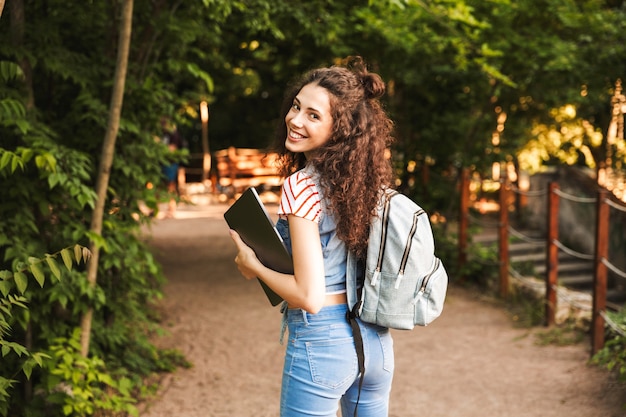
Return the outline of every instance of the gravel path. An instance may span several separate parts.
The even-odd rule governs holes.
[[[140,406],[140,417],[277,417],[283,349],[278,342],[281,318],[278,309],[270,306],[257,283],[245,281],[238,273],[233,262],[235,250],[222,217],[226,205],[213,204],[200,206],[180,206],[176,218],[158,220],[145,234],[163,267],[168,280],[161,305],[168,334],[157,341],[160,346],[179,348],[194,366],[166,376],[156,397]],[[514,327],[506,312],[494,301],[465,289],[451,286],[442,317],[429,326],[409,332],[394,332],[396,367],[390,410],[390,417],[430,416],[434,417],[626,417],[626,387],[617,383],[603,370],[588,365],[589,342],[563,347],[538,345],[536,336],[544,328],[522,329]]]

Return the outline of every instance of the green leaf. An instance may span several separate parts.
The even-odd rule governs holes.
[[[76,244],[74,247],[74,256],[77,263],[81,263],[80,262],[82,258],[82,249],[80,245]]]
[[[8,342],[1,340],[0,341],[2,344],[2,348],[3,356],[5,356],[11,350],[15,352],[18,356],[27,356],[28,354],[28,350],[23,346],[17,343],[13,342]]]
[[[53,173],[48,176],[48,182],[50,189],[54,188],[57,184],[61,182],[62,176],[62,175],[57,173]]]
[[[23,371],[27,379],[30,379],[32,372],[33,367],[34,369],[35,363],[30,359],[26,361],[25,362],[22,367],[22,371]]]
[[[45,166],[46,160],[44,156],[42,155],[37,155],[35,158],[35,165],[41,170],[43,170]]]
[[[10,302],[15,305],[26,309],[27,307],[25,303],[27,302],[27,299],[21,296],[8,295],[7,297]]]
[[[102,373],[97,375],[98,380],[103,383],[109,386],[115,386],[115,383],[111,376],[107,374]]]
[[[29,122],[26,120],[16,120],[15,123],[18,127],[19,128],[21,133],[24,134],[26,134],[31,126]]]
[[[34,150],[30,148],[23,148],[22,150],[21,148],[21,153],[22,159],[26,162],[30,161],[34,153]]]
[[[0,291],[2,294],[2,295],[6,297],[9,293],[11,288],[11,284],[9,281],[3,280],[1,281],[0,282]]]
[[[73,264],[71,252],[70,253],[69,249],[66,248],[61,251],[61,255],[64,263],[67,269],[70,271],[72,270]]]
[[[23,170],[23,163],[21,159],[16,155],[14,153],[12,158],[11,165],[11,172],[15,172],[17,170],[18,166]]]
[[[6,167],[9,163],[10,162],[12,157],[12,153],[8,151],[4,151],[2,154],[2,156],[0,158],[0,170]]]
[[[127,396],[131,394],[131,390],[133,389],[133,385],[131,380],[129,379],[130,378],[122,377],[119,381],[117,385],[118,390],[123,394]]]
[[[30,265],[30,270],[33,275],[41,287],[43,288],[45,281],[45,275],[40,267],[38,263],[34,263]]]
[[[33,353],[32,355],[32,359],[36,362],[38,366],[42,367],[43,365],[43,360],[46,359],[51,359],[51,356],[47,354],[43,353]]]
[[[28,286],[28,280],[25,274],[21,272],[15,272],[14,277],[15,282],[18,290],[21,294],[24,294]]]
[[[209,74],[205,71],[200,68],[197,64],[187,64],[187,70],[193,75],[201,79],[205,82],[207,89],[211,94],[214,90],[214,84],[213,80]]]
[[[51,153],[46,153],[42,156],[44,156],[47,162],[48,170],[52,171],[56,171],[57,160],[56,159]]]
[[[58,265],[56,261],[53,257],[49,256],[45,258],[51,271],[55,277],[59,280],[61,279],[61,272]]]
[[[87,231],[87,236],[96,247],[102,248],[106,251],[108,251],[107,242],[105,238],[100,234],[91,231]],[[104,222],[102,227],[108,227],[111,223],[109,222]]]
[[[4,99],[0,101],[0,105],[3,111],[0,114],[0,119],[8,120],[12,121],[20,119],[25,117],[26,111],[22,103],[17,100],[13,99]]]
[[[21,67],[14,62],[8,61],[0,61],[0,75],[5,83],[9,81],[16,78],[23,78],[23,73]]]

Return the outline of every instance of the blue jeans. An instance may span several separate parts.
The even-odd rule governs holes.
[[[280,417],[324,416],[335,417],[340,403],[343,417],[352,417],[358,396],[359,376],[357,357],[352,331],[346,317],[348,307],[344,304],[324,307],[318,314],[310,314],[298,309],[287,310],[287,320],[289,335],[285,358],[282,382],[280,412]],[[363,339],[365,356],[365,375],[358,405],[358,417],[383,417],[388,415],[388,406],[394,367],[393,340],[388,329],[359,321]]]
[[[178,172],[179,165],[176,163],[168,165],[162,167],[162,172],[168,182],[176,181],[177,180]]]

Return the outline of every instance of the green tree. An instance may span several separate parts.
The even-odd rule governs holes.
[[[94,236],[101,236],[104,213],[106,203],[110,172],[114,157],[115,145],[119,129],[125,85],[132,26],[133,0],[124,0],[120,23],[117,59],[106,132],[102,147],[99,170],[96,180],[96,201],[94,210],[91,216],[90,231]],[[81,354],[86,357],[89,351],[93,313],[93,307],[89,307],[81,319]],[[97,282],[100,242],[94,239],[90,243],[90,249],[92,256],[88,264],[87,275],[87,280],[90,286],[94,288]]]
[[[475,167],[485,174],[493,162],[511,160],[523,145],[554,124],[554,110],[573,104],[578,118],[570,126],[585,126],[585,132],[604,132],[608,123],[611,88],[626,66],[626,12],[622,1],[568,0],[455,0],[307,1],[268,0],[134,1],[132,30],[119,126],[110,118],[115,93],[118,37],[125,1],[85,2],[14,0],[0,3],[0,189],[0,270],[12,271],[31,257],[42,258],[66,246],[97,244],[98,254],[90,266],[97,269],[97,285],[92,285],[94,274],[78,266],[64,279],[43,288],[29,285],[24,294],[29,308],[8,318],[12,331],[7,340],[34,352],[48,352],[51,359],[63,349],[77,362],[75,330],[89,310],[93,311],[89,350],[89,358],[101,358],[111,376],[129,376],[133,387],[140,386],[142,376],[172,366],[171,358],[148,341],[155,324],[148,305],[161,295],[162,274],[140,235],[140,226],[151,221],[138,207],[141,200],[154,210],[161,196],[146,184],[160,184],[160,166],[174,159],[184,161],[185,154],[170,155],[157,141],[161,116],[171,117],[188,139],[191,153],[200,151],[199,102],[210,103],[210,138],[212,150],[229,146],[266,147],[272,136],[284,88],[293,76],[309,68],[332,63],[345,56],[359,54],[388,81],[387,108],[397,124],[394,156],[404,191],[420,195],[429,210],[452,210],[453,183],[460,167]],[[38,404],[25,390],[12,388],[9,408],[17,414]],[[30,381],[33,387],[45,387],[50,380],[50,367],[35,368]],[[19,368],[18,358],[0,361],[0,376]],[[432,172],[431,184],[421,184],[419,172]],[[103,169],[110,177],[95,186]],[[492,144],[494,132],[499,133],[499,145]],[[100,371],[100,362],[88,365]],[[27,384],[24,378],[12,387]],[[592,150],[600,159],[601,148]]]

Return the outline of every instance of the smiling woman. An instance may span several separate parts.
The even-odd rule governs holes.
[[[284,104],[284,123],[279,129],[277,139],[282,174],[286,177],[282,189],[277,228],[293,258],[293,274],[283,274],[265,267],[233,230],[231,234],[238,251],[235,261],[242,275],[248,279],[259,278],[283,299],[284,321],[290,334],[285,357],[280,404],[280,417],[319,416],[336,416],[340,403],[342,416],[359,415],[363,417],[386,416],[394,366],[393,341],[388,328],[357,321],[365,346],[367,369],[363,372],[356,352],[352,328],[346,318],[348,307],[346,279],[349,251],[363,260],[373,212],[379,200],[379,189],[392,183],[390,160],[384,156],[391,141],[391,123],[378,101],[385,91],[385,85],[379,75],[369,72],[359,57],[347,59],[346,65],[312,70],[299,79],[287,93]]]
[[[330,100],[329,94],[327,90],[315,84],[310,84],[303,87],[294,100],[291,108],[285,117],[285,123],[287,127],[287,135],[285,146],[290,152],[298,153],[299,152],[303,153],[308,160],[311,152],[325,144],[330,138],[332,131],[333,123],[333,119],[331,115]]]

